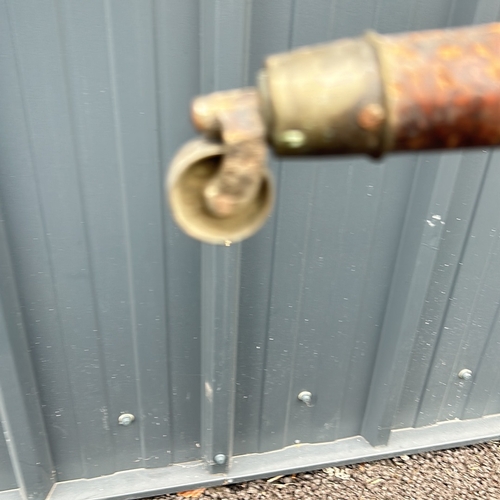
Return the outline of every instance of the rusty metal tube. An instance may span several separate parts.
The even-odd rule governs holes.
[[[428,31],[386,36],[370,33],[361,38],[340,40],[329,44],[302,48],[291,52],[269,56],[258,82],[262,114],[270,143],[279,155],[349,154],[364,153],[377,157],[389,151],[459,148],[500,145],[500,23],[456,29]]]
[[[272,177],[266,165],[266,140],[279,155],[317,155],[366,154],[377,158],[390,151],[444,149],[500,145],[500,23],[456,29],[428,31],[386,36],[370,33],[361,38],[341,40],[327,44],[302,48],[291,52],[270,56],[258,78],[257,88],[240,89],[197,97],[192,106],[193,123],[206,138],[187,144],[173,160],[165,186],[175,220],[191,236],[210,243],[229,244],[252,235],[264,224],[271,209],[274,197]]]

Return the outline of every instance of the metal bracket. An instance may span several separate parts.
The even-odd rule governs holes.
[[[267,149],[265,139],[265,127],[259,111],[259,100],[255,89],[250,88],[210,94],[196,98],[192,106],[192,119],[197,129],[204,134],[205,139],[191,142],[181,150],[172,162],[167,182],[167,188],[174,217],[181,227],[189,234],[205,242],[222,244],[239,241],[256,232],[264,223],[272,208],[273,190],[271,175],[266,164]]]

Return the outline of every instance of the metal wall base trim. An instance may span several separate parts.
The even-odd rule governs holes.
[[[500,437],[500,414],[477,419],[464,421],[452,421],[416,429],[403,429],[392,432],[387,446],[373,447],[361,436],[344,439],[329,443],[313,444],[298,444],[278,451],[234,457],[229,473],[216,475],[210,473],[203,462],[183,463],[155,469],[138,469],[92,479],[83,479],[58,483],[47,498],[49,500],[130,500],[202,487],[236,483],[248,480],[295,472],[317,469],[333,465],[343,465],[432,450],[450,448],[488,441]]]
[[[11,490],[7,490],[2,492],[0,492],[0,500],[23,500],[20,492],[19,489],[15,489]]]

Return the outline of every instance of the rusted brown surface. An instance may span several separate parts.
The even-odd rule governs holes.
[[[264,138],[265,128],[258,107],[258,98],[255,89],[241,89],[216,93],[196,98],[192,107],[192,119],[197,129],[210,138],[222,141],[224,148],[224,155],[218,172],[207,185],[204,192],[207,208],[217,217],[227,217],[245,208],[257,196],[264,178],[266,151],[266,146]]]
[[[428,31],[392,36],[376,36],[375,41],[381,63],[388,111],[388,130],[386,150],[403,150],[432,149],[495,145],[500,144],[500,23],[449,30]]]

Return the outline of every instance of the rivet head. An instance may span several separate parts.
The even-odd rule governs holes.
[[[226,456],[223,454],[218,454],[214,456],[214,461],[217,465],[221,465],[225,464],[226,460]]]
[[[382,124],[385,118],[385,114],[384,110],[380,104],[375,103],[371,103],[366,106],[362,109],[358,115],[357,119],[359,126],[366,130],[374,132],[378,130]]]
[[[135,419],[135,417],[134,415],[129,413],[124,413],[126,414],[121,414],[118,419],[118,422],[120,425],[127,426],[131,424],[132,424]]]
[[[290,148],[296,149],[302,147],[306,142],[306,137],[304,133],[300,130],[287,130],[282,133],[280,139],[283,144]]]
[[[471,380],[472,378],[472,371],[469,369],[462,369],[458,374],[459,378],[460,378],[464,380]]]
[[[298,399],[308,405],[310,404],[312,400],[312,396],[311,392],[307,391],[303,391],[298,394]]]

